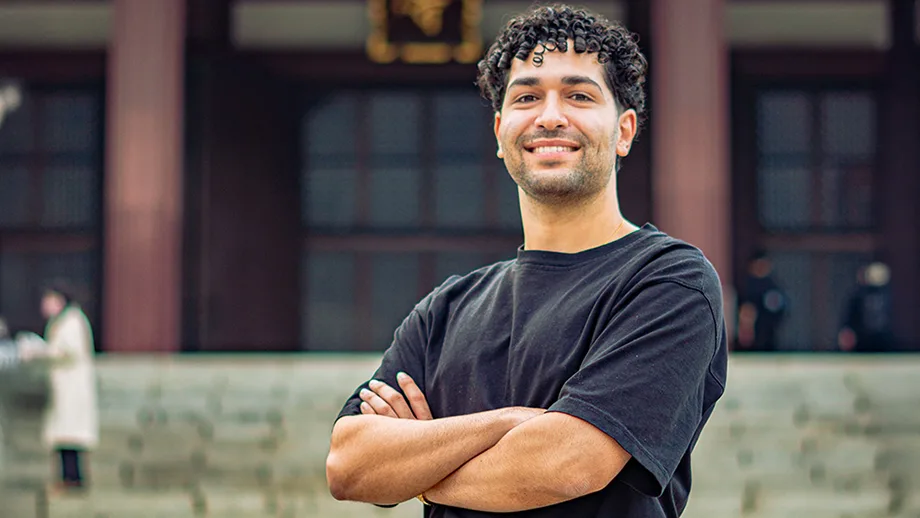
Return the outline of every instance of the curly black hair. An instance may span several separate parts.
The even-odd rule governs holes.
[[[478,65],[479,73],[478,84],[483,95],[489,101],[496,112],[501,112],[508,80],[508,75],[513,59],[526,60],[534,52],[534,65],[542,64],[544,52],[558,49],[564,52],[568,50],[568,40],[573,40],[576,53],[597,53],[599,62],[604,65],[606,82],[622,108],[636,110],[640,128],[645,119],[645,94],[644,87],[647,71],[647,61],[638,46],[638,37],[620,24],[583,9],[578,9],[562,4],[535,7],[530,12],[511,19]]]

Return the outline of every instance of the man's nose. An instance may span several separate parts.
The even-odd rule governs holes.
[[[563,111],[562,103],[558,96],[548,96],[543,106],[540,114],[535,122],[539,127],[550,130],[567,127],[568,122]]]

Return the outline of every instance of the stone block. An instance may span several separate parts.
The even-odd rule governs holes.
[[[196,518],[190,494],[183,491],[155,491],[151,492],[99,490],[95,489],[82,494],[78,494],[49,497],[47,503],[47,518],[121,518],[125,517],[138,518]]]

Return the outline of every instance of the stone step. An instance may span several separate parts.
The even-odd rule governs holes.
[[[241,415],[245,419],[264,421],[271,421],[271,415],[280,413],[309,417],[319,410],[327,410],[331,408],[341,408],[351,393],[338,396],[307,394],[289,397],[281,400],[266,396],[252,398],[239,395],[226,395],[203,397],[186,397],[182,399],[168,399],[146,400],[140,395],[133,396],[125,394],[119,395],[120,400],[101,399],[99,406],[101,415],[129,422],[138,422],[139,412],[154,413],[157,417],[175,419],[193,417],[208,418],[226,416],[231,419]]]
[[[282,517],[421,516],[416,501],[391,510],[333,501],[325,487],[324,462],[334,417],[353,390],[372,375],[380,355],[307,355],[293,360],[291,356],[240,357],[222,356],[120,357],[101,355],[97,361],[100,391],[101,445],[88,461],[97,503],[115,508],[120,494],[188,494],[188,512],[228,518],[272,515]],[[920,494],[920,385],[916,358],[867,360],[843,357],[797,355],[793,357],[732,357],[726,396],[720,401],[694,452],[694,492],[685,517],[744,518],[832,517],[837,518],[920,518],[916,494]],[[33,409],[16,407],[17,418],[8,426],[13,437],[4,458],[5,483],[16,485],[18,498],[26,502],[51,474],[49,455],[40,444],[40,414]],[[140,515],[132,509],[109,517]],[[145,508],[142,497],[133,502],[134,508]],[[878,507],[886,498],[898,504]],[[74,503],[76,517],[83,511]]]
[[[202,515],[196,512],[191,494],[184,492],[131,492],[127,491],[105,492],[94,489],[83,493],[78,493],[47,497],[47,518],[120,518],[124,517],[141,518],[195,518]]]
[[[243,469],[253,465],[278,464],[298,462],[306,462],[305,458],[291,457],[290,452],[297,449],[294,445],[285,449],[289,442],[285,440],[268,437],[257,442],[236,444],[212,444],[204,445],[192,452],[191,457],[195,463],[208,467],[219,467],[226,470]]]
[[[376,507],[369,505],[335,501],[328,492],[325,485],[297,491],[287,491],[278,489],[231,491],[225,487],[208,484],[196,488],[192,492],[196,509],[205,510],[209,516],[316,516],[322,511],[327,516],[348,516],[350,512],[360,516],[376,515]],[[410,512],[415,512],[414,518],[421,515],[420,505],[415,502],[407,502],[390,511],[383,509],[382,516],[411,516]]]
[[[280,455],[270,458],[232,458],[228,451],[226,459],[215,459],[204,455],[170,460],[154,456],[139,458],[124,458],[115,462],[101,459],[94,454],[84,456],[84,471],[95,487],[108,488],[130,488],[143,489],[182,488],[198,483],[220,483],[233,488],[261,488],[272,487],[297,490],[318,485],[325,485],[324,457],[311,462],[305,458],[287,457]],[[53,477],[58,467],[49,455],[31,458],[29,462],[9,463],[4,466],[3,479],[17,485],[39,487]]]
[[[685,510],[681,517],[684,518],[729,518],[741,516],[742,500],[740,493],[734,493],[726,491],[722,491],[711,493],[699,488],[694,487],[691,491],[690,497]]]
[[[271,406],[258,408],[243,405],[232,407],[216,406],[212,408],[190,408],[187,403],[171,402],[167,401],[153,405],[142,404],[117,408],[100,408],[100,421],[106,425],[127,428],[139,427],[143,429],[184,425],[194,427],[204,422],[214,425],[243,426],[258,426],[281,427],[290,419],[299,422],[316,421],[315,409],[297,409],[290,407]]]
[[[736,470],[780,472],[807,469],[818,464],[829,470],[841,473],[862,472],[873,472],[881,446],[877,444],[855,442],[831,449],[818,449],[793,441],[787,446],[778,441],[760,444],[711,446],[705,445],[694,451],[694,458],[703,460],[697,465],[711,469]]]
[[[324,463],[301,464],[296,463],[292,465],[286,465],[276,466],[270,487],[272,489],[289,493],[300,493],[306,491],[320,490],[324,493],[328,493],[325,472],[325,467]]]
[[[742,495],[747,488],[767,487],[776,490],[795,492],[812,491],[819,493],[830,491],[846,494],[868,492],[892,493],[893,481],[897,480],[901,486],[907,486],[898,476],[887,473],[858,472],[854,473],[840,473],[817,465],[806,470],[786,471],[756,471],[752,470],[731,472],[726,473],[717,469],[704,469],[694,468],[693,477],[693,490],[709,494],[729,494]]]
[[[43,486],[50,477],[55,468],[49,460],[33,462],[12,464],[8,463],[3,466],[3,472],[0,476],[0,485],[17,487],[22,488],[33,488],[37,489]]]
[[[846,493],[834,491],[816,491],[812,489],[797,492],[778,490],[771,488],[762,488],[748,501],[743,503],[744,516],[764,516],[792,518],[839,517],[843,515],[856,516],[885,516],[890,502],[890,494],[882,491],[866,491],[858,493]]]
[[[125,461],[117,469],[117,481],[123,487],[140,489],[144,490],[151,489],[168,490],[183,489],[191,486],[198,482],[201,474],[190,461],[164,461],[151,460],[142,462]],[[99,471],[112,474],[111,467]],[[101,479],[100,482],[108,479]]]
[[[199,487],[192,492],[192,502],[194,510],[201,516],[212,516],[216,517],[235,516],[258,517],[278,516],[281,504],[277,495],[270,492],[240,491],[231,491],[222,486],[218,488]]]
[[[707,424],[700,439],[704,441],[711,435],[715,437],[730,437],[740,434],[757,432],[771,437],[782,436],[834,435],[841,436],[848,436],[865,435],[865,421],[854,415],[840,416],[821,416],[812,414],[791,412],[770,414],[766,411],[756,415],[741,415],[733,416],[729,419],[711,419]]]
[[[867,413],[865,417],[865,427],[866,433],[877,436],[898,435],[920,435],[920,412],[916,412],[920,405],[919,404],[913,406],[901,408],[896,408],[876,409]]]
[[[899,474],[915,487],[920,487],[920,446],[916,447],[908,447],[896,445],[887,445],[882,447],[879,454],[876,459],[876,466],[878,470],[893,472]]]
[[[848,433],[818,432],[808,428],[782,431],[757,427],[741,421],[727,426],[716,426],[705,428],[694,451],[716,449],[750,447],[757,448],[762,445],[769,444],[784,451],[808,453],[812,452],[819,453],[843,449],[852,450],[874,449],[884,442],[877,437]]]
[[[846,393],[829,393],[820,397],[816,397],[796,387],[795,390],[781,391],[776,394],[765,393],[763,386],[747,393],[737,390],[732,391],[726,399],[717,403],[717,407],[729,413],[760,412],[764,411],[779,412],[806,406],[818,413],[839,414],[847,414],[856,409],[857,401],[857,396]],[[736,389],[729,384],[730,390]]]
[[[329,497],[316,498],[310,503],[301,500],[302,508],[297,508],[295,517],[299,518],[302,516],[320,518],[363,518],[367,517],[382,518],[419,518],[422,514],[422,504],[414,499],[400,504],[394,508],[382,508],[366,504],[350,502],[340,502]]]
[[[31,518],[39,516],[40,505],[40,501],[37,490],[27,490],[19,488],[0,487],[0,518]]]
[[[124,458],[164,457],[171,459],[187,459],[198,452],[205,452],[209,457],[232,458],[266,458],[274,456],[281,447],[291,442],[288,433],[282,429],[265,426],[249,426],[239,427],[227,426],[214,428],[210,425],[187,426],[170,426],[144,429],[103,429],[100,434],[100,443],[96,453],[98,458],[107,461],[118,461]]]

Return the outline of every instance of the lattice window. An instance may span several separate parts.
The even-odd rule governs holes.
[[[491,108],[475,93],[400,89],[351,91],[332,94],[311,106],[304,115],[302,131],[301,215],[304,231],[302,305],[302,346],[312,350],[382,350],[389,346],[394,329],[423,295],[452,274],[463,274],[487,263],[513,256],[522,239],[516,187],[495,155]]]

